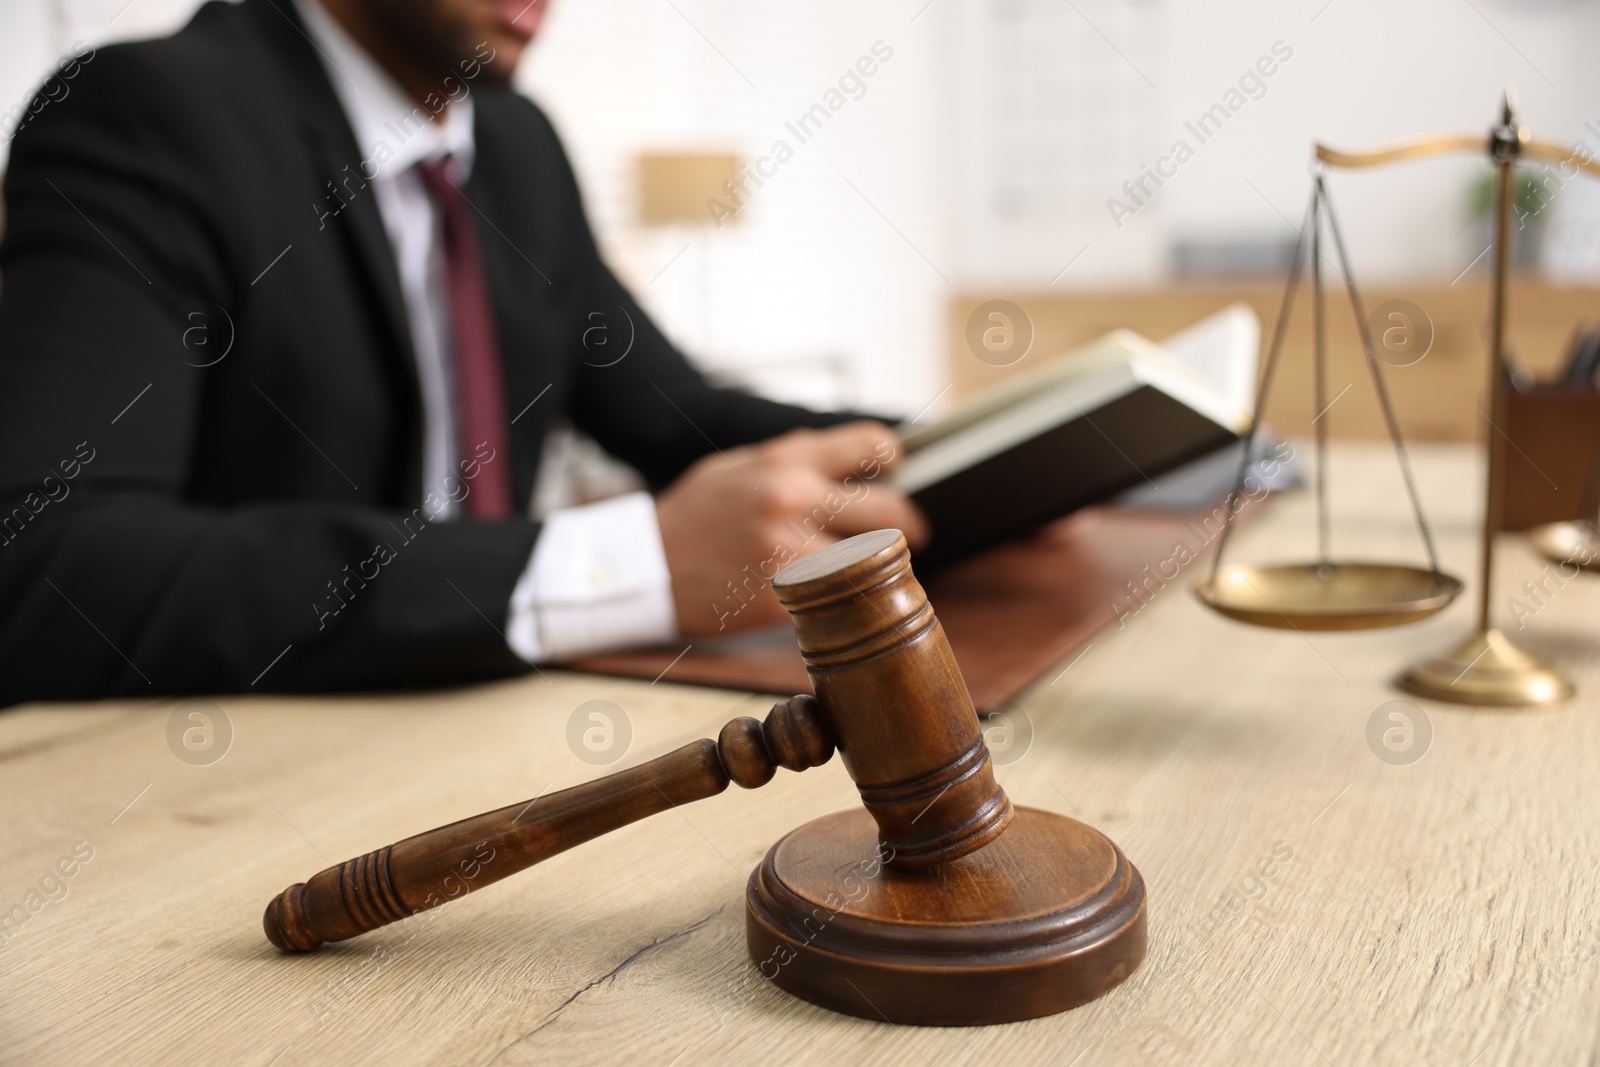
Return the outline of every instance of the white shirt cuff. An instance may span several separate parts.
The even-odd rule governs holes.
[[[677,628],[670,579],[652,496],[637,491],[594,504],[557,510],[546,519],[528,563],[513,591],[508,611],[507,640],[512,650],[529,663],[564,659],[621,647],[665,642],[676,636]]]

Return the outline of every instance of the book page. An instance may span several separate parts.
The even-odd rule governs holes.
[[[1232,409],[1252,410],[1261,339],[1261,322],[1252,309],[1243,303],[1235,303],[1162,341],[1161,346],[1174,360],[1184,365],[1215,389]]]

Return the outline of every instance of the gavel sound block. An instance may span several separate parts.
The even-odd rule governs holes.
[[[864,805],[801,825],[773,846],[746,886],[746,934],[751,958],[764,976],[794,995],[834,1010],[873,1019],[928,1025],[990,1024],[1039,1017],[1085,1003],[1121,982],[1143,959],[1146,941],[1145,889],[1141,875],[1109,839],[1081,822],[1039,809],[1015,808],[996,781],[973,704],[897,530],[883,530],[849,539],[796,562],[778,574],[772,585],[792,616],[816,696],[798,696],[776,704],[764,722],[736,718],[718,735],[607,778],[432,830],[324,871],[272,899],[263,918],[267,937],[285,951],[301,951],[368,931],[488,884],[578,844],[670,807],[718,794],[732,781],[748,789],[767,783],[780,766],[796,771],[823,764],[838,750]]]

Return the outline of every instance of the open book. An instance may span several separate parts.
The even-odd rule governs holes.
[[[918,558],[919,565],[945,563],[1029,531],[1067,513],[1155,479],[1174,468],[1232,442],[1249,427],[1260,338],[1260,322],[1248,306],[1235,304],[1159,344],[1122,329],[968,398],[940,418],[905,431],[906,458],[895,475],[895,487],[913,497],[929,518],[934,539]]]

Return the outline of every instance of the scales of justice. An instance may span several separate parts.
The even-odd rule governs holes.
[[[1148,902],[1142,874],[1110,839],[1086,823],[1052,812],[1013,804],[999,783],[972,700],[899,531],[879,530],[842,541],[788,565],[771,583],[790,616],[814,693],[779,701],[764,720],[734,718],[718,734],[615,774],[432,829],[333,866],[271,897],[262,920],[267,938],[286,953],[304,953],[409,918],[641,819],[722,793],[732,784],[758,789],[778,773],[822,766],[837,753],[860,794],[861,806],[810,820],[780,838],[748,878],[744,913],[749,965],[789,994],[829,1009],[887,1022],[943,1026],[1003,1023],[1049,1015],[1090,1001],[1124,981],[1145,958]],[[1464,586],[1440,569],[1320,173],[1257,399],[1257,415],[1263,410],[1302,265],[1309,258],[1314,281],[1318,399],[1325,390],[1321,252],[1323,220],[1331,231],[1430,567],[1330,561],[1321,426],[1317,438],[1320,553],[1317,563],[1283,567],[1221,566],[1226,527],[1210,577],[1196,592],[1213,608],[1236,619],[1267,626],[1349,630],[1406,623],[1440,611]],[[1564,678],[1519,650],[1488,624],[1492,537],[1502,473],[1491,445],[1478,632],[1464,646],[1412,668],[1400,683],[1411,691],[1446,700],[1493,704],[1549,703],[1572,692]],[[1514,122],[1510,105],[1488,137],[1441,138],[1359,155],[1317,148],[1328,166],[1369,166],[1460,151],[1486,152],[1499,169],[1490,381],[1500,411],[1512,164],[1521,156],[1565,162],[1571,153],[1532,141]],[[1251,428],[1230,505],[1244,487]]]
[[[1488,133],[1429,137],[1365,152],[1342,152],[1317,143],[1312,194],[1258,390],[1256,405],[1210,573],[1195,589],[1198,599],[1225,616],[1253,625],[1304,630],[1358,630],[1400,625],[1428,617],[1450,604],[1465,585],[1441,570],[1338,223],[1331,208],[1323,174],[1325,168],[1370,168],[1455,154],[1486,155],[1495,168],[1493,267],[1489,309],[1487,472],[1475,630],[1464,642],[1407,668],[1395,682],[1403,691],[1444,702],[1494,706],[1550,705],[1573,695],[1573,685],[1560,672],[1519,648],[1493,624],[1491,606],[1495,538],[1504,488],[1504,450],[1495,439],[1504,421],[1507,368],[1505,342],[1514,165],[1523,158],[1571,165],[1600,178],[1600,163],[1558,145],[1536,141],[1517,122],[1509,89],[1498,121]],[[1428,567],[1331,560],[1326,483],[1326,420],[1316,419],[1314,481],[1318,527],[1318,556],[1314,563],[1272,566],[1224,565],[1221,560],[1249,468],[1250,448],[1267,401],[1304,263],[1311,263],[1315,410],[1327,411],[1326,346],[1322,263],[1324,231],[1330,233],[1357,324],[1374,388],[1401,471]],[[1556,562],[1596,558],[1594,523],[1560,523],[1527,532],[1534,547]]]

